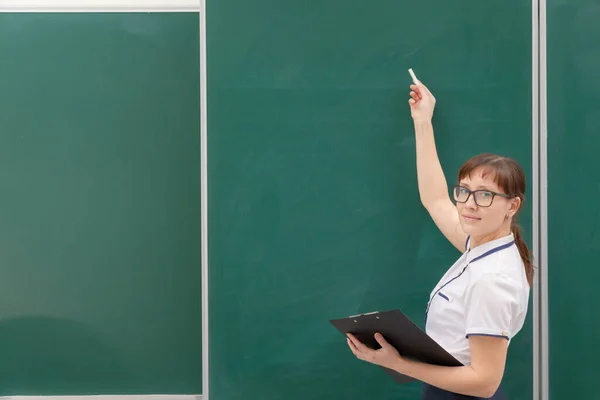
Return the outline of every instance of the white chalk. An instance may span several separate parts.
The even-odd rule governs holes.
[[[413,68],[409,68],[408,70],[412,78],[414,83],[417,84],[419,82],[417,78],[412,69]]]

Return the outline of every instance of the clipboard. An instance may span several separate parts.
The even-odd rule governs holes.
[[[330,320],[331,324],[345,336],[350,333],[367,346],[373,349],[377,349],[381,347],[373,337],[376,332],[381,333],[387,342],[394,346],[402,356],[420,362],[442,366],[463,366],[463,364],[450,354],[415,324],[400,310],[391,310],[382,312],[377,311],[343,318]],[[416,379],[387,368],[379,366],[391,376],[394,381],[401,384],[413,381]]]

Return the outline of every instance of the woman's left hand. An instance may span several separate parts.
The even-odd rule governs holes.
[[[394,347],[386,341],[380,333],[376,333],[375,336],[376,341],[380,344],[381,348],[376,350],[369,348],[352,335],[348,333],[348,345],[356,357],[362,360],[387,368],[394,370],[399,370],[404,360],[402,358]]]

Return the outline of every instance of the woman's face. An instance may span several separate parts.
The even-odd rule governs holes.
[[[460,222],[464,232],[475,237],[485,237],[490,235],[494,235],[504,228],[510,229],[511,219],[517,211],[521,201],[518,197],[508,198],[493,193],[505,194],[503,190],[494,182],[492,174],[482,175],[482,171],[477,169],[468,176],[460,180],[459,187],[454,194],[459,215]],[[469,191],[479,191],[474,193],[469,193]],[[468,197],[467,202],[461,202]]]

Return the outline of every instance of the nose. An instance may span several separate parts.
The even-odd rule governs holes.
[[[478,206],[475,201],[474,194],[471,194],[467,200],[466,204],[465,205],[470,209],[477,209]]]

